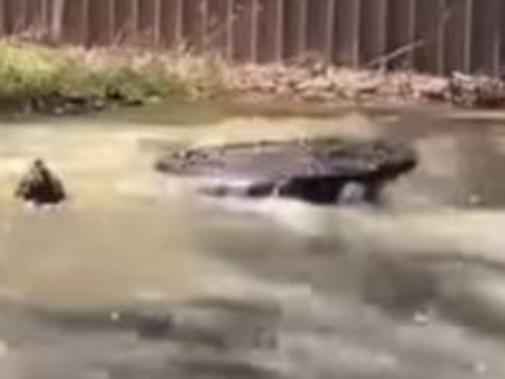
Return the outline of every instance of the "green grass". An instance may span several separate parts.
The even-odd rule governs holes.
[[[198,58],[182,54],[150,54],[138,52],[118,52],[105,50],[98,52],[67,49],[55,49],[29,44],[14,44],[3,40],[0,44],[0,104],[22,103],[27,100],[47,97],[52,95],[89,97],[106,99],[111,93],[119,94],[123,98],[131,100],[146,100],[151,98],[164,99],[199,99],[213,97],[225,88],[224,82],[223,67],[218,60],[210,58]]]

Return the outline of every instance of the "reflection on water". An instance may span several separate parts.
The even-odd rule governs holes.
[[[0,291],[0,377],[18,379],[115,378],[374,378],[504,378],[505,284],[505,239],[500,230],[505,221],[505,188],[500,175],[505,172],[505,130],[498,121],[442,120],[424,112],[411,111],[371,118],[355,115],[336,120],[278,119],[273,122],[262,118],[232,119],[216,126],[170,127],[109,124],[101,129],[93,125],[97,120],[71,121],[71,127],[44,124],[4,125],[0,128]],[[382,134],[412,140],[421,155],[422,164],[416,172],[388,188],[385,209],[353,207],[339,209],[311,206],[293,200],[269,199],[259,201],[203,199],[195,196],[184,184],[158,177],[150,167],[159,148],[173,144],[301,135],[312,133],[345,134],[363,138]],[[35,155],[44,157],[64,177],[73,199],[61,209],[36,212],[14,202],[11,193],[20,174]]]

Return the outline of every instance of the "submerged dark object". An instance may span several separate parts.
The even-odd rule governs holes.
[[[167,174],[194,179],[199,191],[210,195],[222,196],[264,197],[271,196],[292,197],[315,203],[326,204],[356,201],[356,196],[361,201],[376,203],[379,199],[380,191],[384,184],[413,169],[417,163],[417,157],[414,151],[406,145],[386,142],[382,140],[366,141],[350,141],[338,138],[314,138],[294,141],[270,141],[202,147],[170,153],[156,163],[156,169]]]
[[[33,162],[33,163],[28,171],[21,180],[15,193],[16,197],[21,198],[36,205],[57,204],[65,200],[66,196],[62,182],[50,171],[42,160],[38,159]]]

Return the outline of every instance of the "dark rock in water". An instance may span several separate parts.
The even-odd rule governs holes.
[[[297,198],[314,203],[325,204],[344,202],[355,202],[357,194],[364,202],[374,203],[378,201],[381,188],[384,184],[413,169],[418,161],[414,151],[404,145],[378,140],[369,142],[351,141],[335,138],[315,138],[295,141],[269,141],[204,147],[174,152],[159,160],[155,166],[158,171],[176,176],[196,179],[198,191],[215,196],[230,196],[257,197],[277,196]]]
[[[65,200],[66,196],[62,182],[50,171],[42,160],[38,159],[33,162],[33,163],[29,170],[21,180],[15,193],[15,196],[23,199],[36,205],[57,204]]]

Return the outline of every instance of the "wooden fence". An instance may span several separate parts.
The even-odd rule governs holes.
[[[153,48],[168,48],[184,45],[196,50],[212,49],[230,59],[245,62],[260,62],[287,61],[313,54],[338,64],[362,67],[414,68],[421,71],[443,74],[456,70],[502,75],[505,58],[505,0],[0,0],[0,33],[4,35],[25,34],[32,38],[90,46],[127,43],[144,45]]]

